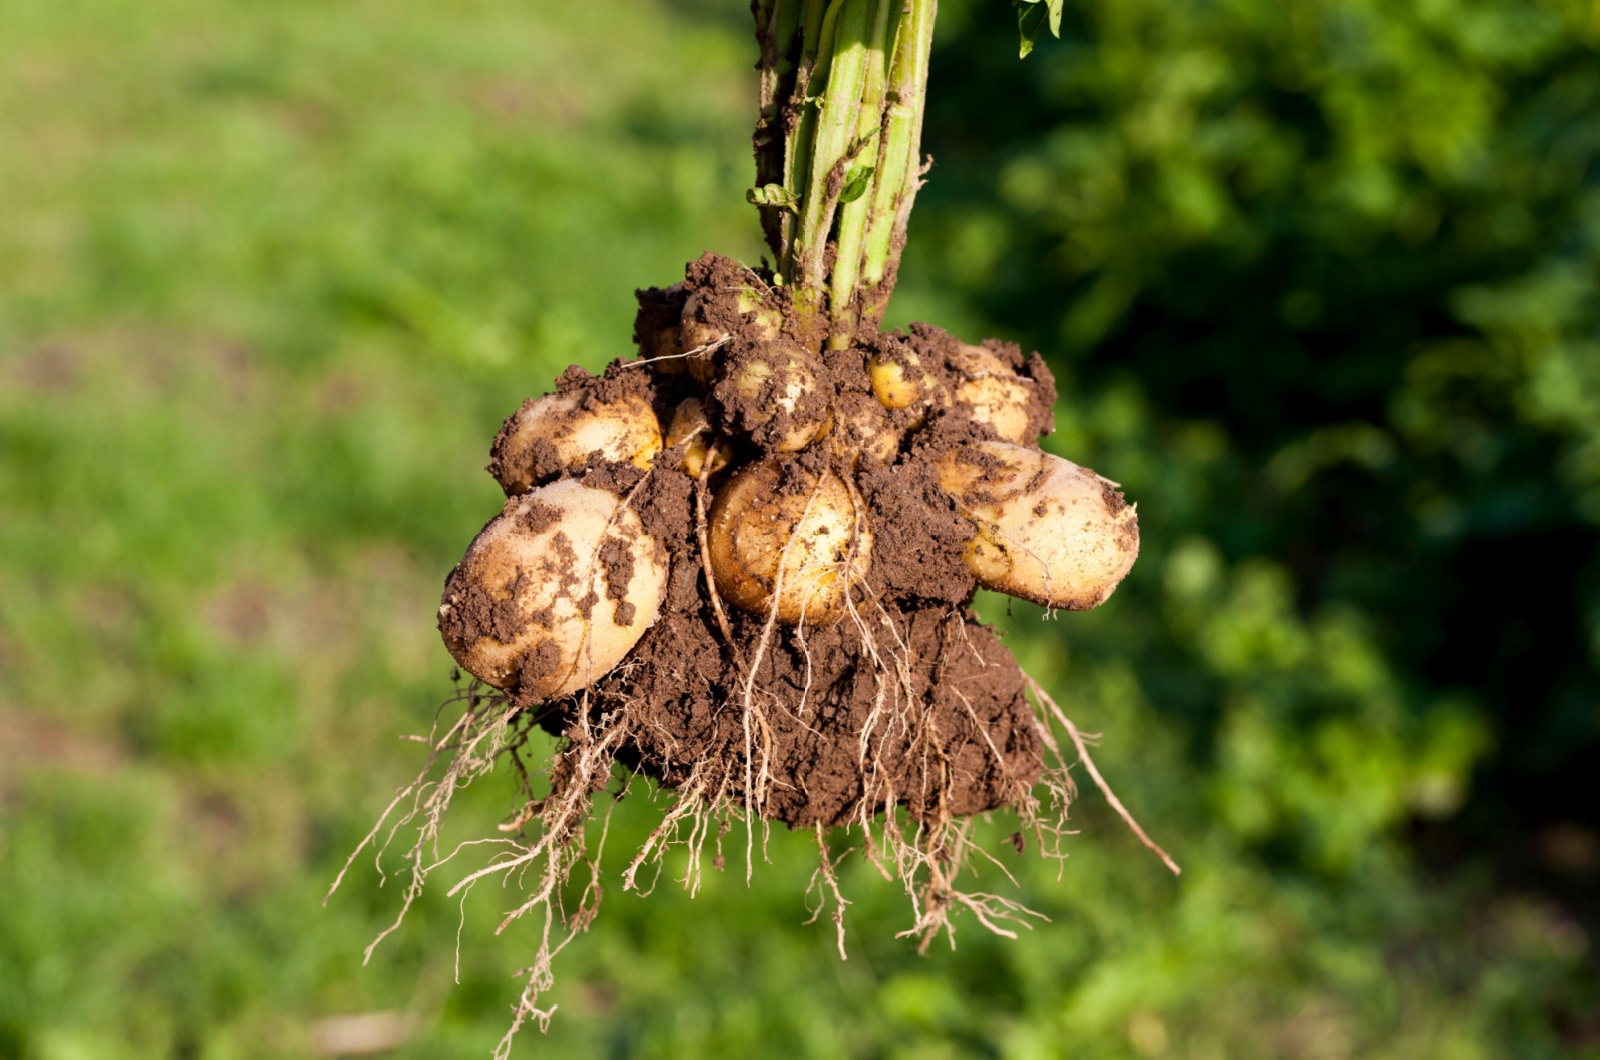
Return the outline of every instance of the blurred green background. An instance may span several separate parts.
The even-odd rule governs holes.
[[[1024,899],[1053,920],[1013,943],[961,921],[957,950],[915,956],[905,899],[850,857],[847,963],[801,901],[816,856],[809,837],[777,833],[753,883],[715,872],[692,902],[667,877],[648,900],[622,893],[613,868],[598,924],[560,956],[550,1033],[525,1032],[516,1055],[918,1057],[1600,1057],[1600,46],[1597,0],[1075,0],[1062,32],[1021,63],[1005,0],[944,0],[924,146],[935,155],[891,316],[1041,348],[1063,381],[1055,449],[1121,480],[1141,508],[1145,555],[1101,611],[1046,621],[1035,607],[982,601],[1024,661],[1102,743],[1101,766],[1187,872],[1175,881],[1086,793],[1066,869],[1015,858]],[[443,575],[498,501],[482,463],[499,419],[571,361],[594,368],[627,350],[635,286],[672,282],[701,250],[760,256],[747,186],[754,54],[739,0],[11,1],[0,8],[0,1058],[299,1057],[392,1038],[398,1057],[484,1056],[505,1028],[534,925],[491,933],[515,895],[481,887],[463,909],[434,891],[364,969],[360,950],[394,915],[401,895],[363,863],[325,909],[320,899],[339,864],[422,755],[413,742],[450,688],[432,616]],[[456,807],[456,837],[492,832],[513,798],[501,776]],[[660,808],[636,797],[617,807],[612,856],[643,837]]]

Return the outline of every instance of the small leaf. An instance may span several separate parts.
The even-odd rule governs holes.
[[[1018,7],[1018,23],[1020,38],[1019,58],[1025,58],[1033,50],[1034,42],[1049,16],[1048,9],[1036,0],[1014,0]]]
[[[858,164],[847,173],[843,187],[840,193],[839,201],[840,205],[852,202],[862,197],[867,190],[870,179],[874,171],[874,167]]]
[[[745,196],[747,202],[757,206],[795,209],[798,203],[798,197],[780,184],[772,183],[766,185],[747,189]]]
[[[1018,23],[1020,38],[1019,58],[1024,58],[1033,51],[1035,41],[1047,23],[1052,35],[1059,39],[1064,0],[1012,0],[1014,6],[1018,8]]]

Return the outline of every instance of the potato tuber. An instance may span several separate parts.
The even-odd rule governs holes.
[[[937,459],[940,484],[979,529],[964,551],[967,564],[984,586],[1055,608],[1086,611],[1107,599],[1137,559],[1139,539],[1135,507],[1127,503],[1115,484],[1086,468],[1042,451],[1004,443],[983,442],[952,448]]]
[[[439,612],[439,627],[449,649],[461,666],[491,685],[534,701],[567,694],[593,683],[625,657],[656,618],[665,592],[668,560],[666,550],[644,533],[639,518],[612,494],[566,478],[508,500],[502,513],[480,532],[448,578]]]
[[[1015,372],[991,351],[979,346],[963,345],[954,365],[964,378],[955,388],[954,401],[965,407],[974,421],[988,425],[1004,440],[1021,446],[1036,441],[1039,432],[1034,428],[1030,408],[1033,400],[1032,383]]]
[[[593,455],[646,468],[662,446],[659,422],[649,403],[635,396],[607,403],[575,391],[528,399],[505,423],[494,442],[489,469],[508,496],[514,496],[562,473],[580,467]]]
[[[717,589],[726,599],[747,612],[765,616],[772,607],[775,592],[777,617],[786,624],[825,624],[844,615],[846,591],[864,578],[871,564],[872,537],[852,485],[831,469],[819,475],[798,470],[770,458],[742,469],[719,491],[709,518],[710,561]]]

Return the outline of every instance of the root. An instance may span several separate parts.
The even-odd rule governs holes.
[[[713,579],[709,542],[706,498],[708,494],[707,484],[711,468],[718,451],[718,441],[714,439],[708,446],[696,483],[695,497],[696,509],[696,531],[704,580],[715,617],[728,649],[733,655],[737,664],[742,667],[738,645],[732,633],[728,617]]]
[[[1091,778],[1113,808],[1144,846],[1153,852],[1174,875],[1180,875],[1182,870],[1166,852],[1152,840],[1114,793],[1095,765],[1085,740],[1076,727],[1038,682],[1024,672],[1025,681],[1036,697],[1065,729],[1078,751],[1080,758]]]
[[[825,831],[819,822],[815,829],[819,850],[819,865],[812,877],[806,892],[807,899],[814,890],[818,893],[817,903],[807,924],[815,923],[826,907],[827,899],[831,895],[834,905],[832,920],[835,926],[837,950],[841,960],[847,960],[843,915],[845,907],[851,903],[844,898],[838,884],[834,860],[830,858]]]
[[[522,737],[511,724],[518,711],[499,693],[485,693],[475,679],[443,705],[466,702],[466,709],[441,737],[436,730],[426,739],[430,749],[427,762],[418,776],[395,795],[369,832],[351,853],[324,897],[324,905],[340,885],[357,857],[370,845],[374,850],[374,864],[382,885],[388,878],[381,861],[400,829],[417,822],[416,837],[404,856],[409,878],[402,894],[402,906],[394,921],[375,938],[364,951],[363,963],[370,961],[373,951],[382,940],[398,929],[415,900],[421,896],[428,873],[451,858],[439,858],[438,838],[444,817],[456,793],[492,770],[498,757]],[[444,773],[437,781],[428,779],[438,761],[448,753],[449,761]],[[405,811],[385,830],[385,826],[404,805]]]
[[[600,868],[611,812],[609,807],[602,822],[601,833],[592,858],[587,859],[590,877],[576,909],[569,916],[561,909],[559,892],[573,865],[584,860],[581,840],[571,861],[558,867],[557,859],[549,860],[534,899],[504,921],[496,933],[503,931],[507,924],[534,905],[544,906],[544,915],[539,946],[532,965],[517,972],[525,981],[513,1009],[512,1022],[492,1053],[494,1060],[508,1060],[514,1037],[529,1019],[534,1019],[545,1032],[558,1006],[538,1007],[538,998],[554,985],[553,959],[579,934],[587,930],[597,916],[603,893]],[[558,922],[565,926],[566,934],[552,947],[552,929]]]
[[[515,1035],[531,1021],[545,1029],[556,1007],[540,1003],[554,982],[554,959],[595,920],[604,894],[602,860],[615,797],[598,813],[594,798],[607,789],[619,753],[634,754],[651,727],[636,703],[610,696],[591,704],[590,693],[542,709],[570,712],[565,739],[545,770],[527,768],[527,745],[543,716],[475,682],[461,688],[445,705],[463,709],[447,727],[436,720],[424,769],[397,794],[339,872],[328,894],[338,889],[356,858],[370,847],[381,879],[385,854],[408,827],[413,833],[402,858],[405,882],[399,913],[366,948],[365,959],[399,927],[432,873],[487,848],[488,858],[455,881],[445,893],[461,901],[489,879],[519,890],[519,899],[497,925],[496,934],[537,913],[536,945],[495,1058],[508,1058]],[[979,876],[997,872],[1014,892],[1021,886],[1003,862],[977,840],[975,819],[951,814],[949,792],[972,780],[957,770],[982,769],[1002,790],[1019,826],[1009,839],[1020,854],[1031,834],[1041,856],[1064,866],[1069,810],[1077,795],[1070,769],[1081,765],[1136,837],[1176,873],[1179,867],[1140,827],[1097,769],[1086,738],[1036,680],[1021,674],[1038,708],[1029,714],[1046,761],[1037,782],[1019,773],[1001,734],[988,728],[974,702],[936,667],[931,679],[912,665],[909,638],[881,602],[846,593],[846,611],[861,644],[862,679],[875,681],[872,708],[857,734],[862,789],[845,830],[860,828],[862,858],[886,880],[898,881],[910,902],[910,924],[896,936],[915,939],[922,954],[943,934],[954,949],[958,918],[964,914],[986,931],[1010,939],[1048,918],[1016,898],[979,885]],[[681,846],[688,861],[679,883],[693,896],[701,889],[707,843],[713,844],[712,866],[723,868],[722,838],[741,823],[746,831],[746,879],[752,879],[756,822],[764,829],[773,739],[766,712],[773,707],[794,713],[782,694],[759,683],[760,666],[776,640],[776,604],[786,555],[781,558],[773,604],[750,658],[739,660],[741,721],[658,794],[667,801],[658,822],[621,871],[622,889],[646,896],[656,887],[670,849]],[[455,793],[496,768],[505,758],[522,794],[522,805],[492,834],[439,851],[440,829]],[[829,844],[829,824],[816,822],[818,863],[804,894],[813,924],[829,914],[840,959],[846,959],[844,914],[849,904],[838,868],[855,846],[836,856]],[[935,724],[953,706],[982,752],[981,767],[946,750],[951,737]],[[962,612],[951,610],[939,635],[941,653],[974,651]],[[907,758],[919,762],[921,790],[894,790]],[[802,712],[811,689],[808,653],[806,682],[797,695]],[[575,876],[586,881],[574,904],[569,883]],[[931,709],[948,696],[943,713]]]
[[[753,829],[759,806],[765,806],[765,790],[770,778],[771,732],[754,694],[755,684],[761,664],[772,642],[778,622],[781,594],[784,587],[784,572],[799,534],[799,527],[804,525],[820,492],[824,480],[820,475],[808,496],[804,507],[780,553],[774,576],[767,616],[761,634],[746,670],[742,699],[742,724],[744,741],[745,805],[747,839],[746,856],[746,883],[753,880]],[[754,717],[763,732],[762,759],[759,774],[753,776],[754,762],[751,722]]]
[[[861,639],[863,649],[873,663],[872,674],[875,685],[874,704],[858,736],[858,759],[865,778],[876,772],[876,762],[881,761],[885,743],[893,733],[886,725],[874,755],[870,749],[871,736],[881,720],[886,705],[899,705],[910,711],[918,699],[912,675],[909,647],[895,626],[891,616],[877,599],[872,600],[882,623],[894,636],[895,650],[891,653],[892,665],[886,665],[875,635],[856,607],[851,585],[846,582],[844,597],[847,612]],[[844,479],[849,492],[854,523],[846,570],[854,570],[866,524],[866,505],[853,481],[847,475]],[[885,672],[893,675],[893,696],[889,695],[884,679]],[[914,721],[899,716],[903,731],[909,731]],[[863,815],[868,812],[873,799],[865,798],[862,804]],[[860,822],[865,826],[868,820],[863,816]]]
[[[725,333],[713,341],[676,354],[667,354],[654,357],[642,358],[624,362],[622,366],[626,368],[637,367],[663,361],[683,359],[712,352],[726,345],[733,340],[733,334]]]
[[[494,1054],[504,1058],[515,1034],[530,1018],[545,1026],[555,1008],[541,1009],[537,1000],[551,984],[553,958],[592,923],[603,895],[601,860],[611,809],[604,813],[592,856],[588,853],[588,833],[594,793],[605,787],[618,749],[626,742],[630,730],[620,712],[602,718],[593,726],[583,723],[549,769],[550,791],[538,796],[521,756],[539,716],[510,704],[507,698],[474,682],[445,704],[466,703],[464,712],[443,734],[429,736],[430,755],[421,773],[395,796],[335,878],[329,896],[339,887],[357,855],[371,846],[380,878],[386,878],[382,858],[401,829],[414,826],[414,837],[403,858],[409,873],[399,914],[366,948],[364,958],[369,962],[378,944],[398,929],[432,873],[481,845],[499,848],[489,861],[454,884],[446,895],[463,899],[479,883],[493,875],[522,887],[533,873],[532,887],[495,930],[499,933],[530,912],[541,911],[543,921],[533,962],[520,973],[525,981],[513,1011],[512,1026]],[[442,856],[437,846],[440,828],[454,794],[493,770],[502,756],[510,759],[526,798],[523,808],[499,829],[507,835],[464,841]],[[563,888],[577,866],[587,864],[590,878],[574,909],[563,905]],[[431,777],[442,760],[445,764],[438,779]]]
[[[654,890],[655,882],[641,889],[637,883],[637,873],[648,862],[660,866],[665,850],[675,842],[681,823],[686,819],[692,822],[690,838],[687,843],[691,849],[690,865],[683,882],[691,894],[697,893],[699,884],[698,853],[703,833],[709,824],[708,804],[704,797],[704,770],[698,767],[689,782],[680,789],[674,804],[638,851],[623,874],[623,889],[635,891],[645,897]]]

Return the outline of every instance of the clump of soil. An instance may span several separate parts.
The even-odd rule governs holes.
[[[763,815],[800,828],[841,826],[899,804],[921,821],[938,822],[990,810],[1023,797],[1040,775],[1042,749],[1014,660],[990,633],[960,609],[921,608],[908,614],[885,614],[904,639],[905,672],[880,674],[860,628],[841,622],[805,636],[785,635],[765,653],[753,679],[765,702],[759,732],[766,775],[758,804]],[[739,673],[724,659],[716,627],[700,613],[679,613],[662,620],[639,644],[632,665],[602,679],[589,701],[590,726],[614,705],[627,713],[632,737],[617,760],[675,789],[738,781],[743,768],[744,728],[738,702]],[[551,728],[571,736],[572,722],[564,718]]]

